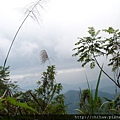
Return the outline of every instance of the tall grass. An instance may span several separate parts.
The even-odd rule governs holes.
[[[101,79],[102,70],[101,68],[99,75],[97,82],[97,83],[95,91],[94,100],[94,111],[96,111],[96,107],[97,103],[98,93],[100,81]],[[103,66],[102,67],[103,69]]]
[[[102,71],[101,69],[97,80],[96,88],[95,89],[95,93],[93,94],[92,88],[91,88],[86,74],[86,78],[88,87],[88,89],[86,89],[86,91],[88,95],[88,97],[81,96],[83,97],[85,97],[83,98],[88,100],[88,102],[86,102],[85,99],[82,105],[83,105],[83,109],[81,108],[76,110],[78,111],[82,114],[94,114],[98,113],[100,109],[97,108],[101,106],[98,105],[98,103],[100,99],[98,95],[98,92],[101,78],[102,72]],[[84,89],[83,91],[85,91]]]
[[[28,7],[25,13],[26,16],[25,17],[19,26],[13,38],[9,48],[6,56],[3,64],[3,70],[4,70],[9,56],[13,45],[15,41],[17,36],[18,36],[18,34],[26,21],[28,18],[29,17],[30,17],[37,21],[38,23],[38,16],[40,16],[40,14],[38,8],[39,7],[43,8],[41,9],[45,8],[41,5],[41,1],[46,1],[44,0],[37,0],[37,1],[32,3],[29,7],[29,9]]]

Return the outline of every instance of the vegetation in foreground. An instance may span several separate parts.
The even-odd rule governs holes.
[[[62,87],[61,83],[57,83],[55,79],[56,72],[55,70],[55,66],[53,65],[49,65],[51,66],[48,66],[46,71],[42,73],[42,77],[41,78],[37,83],[38,87],[37,88],[33,90],[29,90],[25,92],[22,92],[18,90],[18,85],[15,84],[17,83],[13,83],[10,81],[9,74],[9,67],[4,68],[4,70],[2,66],[0,68],[0,84],[2,87],[0,90],[0,96],[1,94],[0,103],[0,114],[9,115],[28,115],[35,114],[33,115],[54,114],[60,114],[64,115],[67,114],[67,105],[64,104],[65,99],[64,95],[60,93],[62,89]],[[98,91],[101,78],[101,76],[103,73],[105,74],[114,82],[117,87],[119,87],[119,78],[118,74],[119,66],[120,65],[118,60],[119,59],[119,50],[114,48],[116,44],[112,44],[113,46],[114,52],[111,53],[111,49],[110,42],[108,45],[108,39],[112,39],[113,43],[114,37],[106,38],[107,40],[107,45],[103,45],[105,50],[109,51],[106,51],[106,55],[114,54],[113,58],[110,58],[109,62],[113,62],[108,64],[113,66],[112,71],[116,76],[117,79],[112,80],[113,78],[110,77],[103,69],[103,64],[101,67],[99,64],[96,57],[102,55],[103,50],[100,52],[97,48],[98,47],[101,51],[100,47],[101,49],[103,42],[99,43],[96,48],[96,45],[97,41],[92,34],[91,40],[87,37],[85,38],[87,43],[86,44],[92,44],[86,47],[85,47],[85,40],[83,44],[85,48],[83,49],[83,45],[74,49],[75,50],[79,50],[73,56],[79,55],[80,53],[80,59],[77,61],[84,61],[83,65],[83,68],[86,63],[90,62],[90,68],[94,68],[96,63],[99,66],[100,70],[96,86],[95,93],[93,93],[87,77],[86,78],[88,86],[88,89],[83,90],[80,94],[80,102],[78,103],[79,109],[75,109],[81,114],[120,114],[120,107],[119,109],[120,101],[120,94],[116,94],[115,100],[111,100],[105,97],[104,96],[105,102],[103,102],[101,98],[98,95]],[[46,51],[45,50],[41,52],[41,58],[43,63],[50,59],[49,58]],[[109,30],[103,30],[110,33],[115,32],[115,34],[120,35],[120,33],[112,28],[107,29]],[[96,33],[98,35],[98,33],[99,32],[95,33],[94,28],[89,28],[90,29],[89,31],[91,35],[93,31],[96,37]],[[119,41],[116,43],[118,47],[120,46]],[[92,39],[96,43],[91,43]],[[80,42],[75,45],[81,45]],[[114,58],[118,57],[118,59],[114,59]],[[93,47],[91,50],[91,46]],[[115,55],[117,54],[118,56]]]
[[[96,64],[100,70],[95,91],[93,94],[87,78],[88,87],[89,88],[80,92],[81,98],[79,104],[78,104],[80,108],[76,110],[81,114],[99,114],[97,113],[104,114],[104,113],[111,114],[120,114],[120,94],[115,93],[117,94],[114,100],[110,100],[107,98],[104,99],[106,100],[104,103],[98,95],[98,90],[100,82],[101,76],[103,74],[105,74],[119,89],[120,87],[120,68],[119,70],[120,64],[120,33],[118,29],[116,30],[111,27],[110,27],[101,31],[107,33],[107,38],[99,36],[101,30],[95,31],[94,27],[90,27],[88,31],[89,35],[89,36],[81,38],[79,38],[79,41],[75,44],[77,47],[73,49],[77,52],[72,56],[79,56],[78,61],[82,63],[82,67],[86,67],[84,66],[88,63],[90,63],[90,68],[94,68]],[[41,78],[37,83],[38,87],[34,90],[29,90],[25,92],[19,91],[18,88],[19,86],[15,83],[11,82],[9,76],[10,70],[9,72],[9,67],[6,67],[6,63],[8,59],[11,49],[16,38],[24,23],[30,15],[38,21],[37,17],[35,13],[39,13],[38,6],[41,6],[40,3],[41,0],[36,1],[38,2],[32,3],[34,4],[27,9],[28,11],[26,16],[16,32],[15,36],[14,36],[6,57],[4,63],[3,68],[1,65],[0,68],[0,87],[1,85],[0,92],[0,114],[11,116],[20,115],[29,115],[60,114],[64,115],[68,113],[66,111],[67,107],[64,103],[65,98],[63,94],[61,94],[62,87],[61,83],[57,83],[55,79],[56,71],[55,72],[55,67],[54,65],[50,65],[48,66],[46,71],[42,73],[42,77]],[[102,64],[101,66],[98,60],[100,56],[108,58],[108,66],[113,69],[110,70],[114,73],[114,78],[112,78],[104,69]],[[43,51],[42,52],[42,62],[44,63],[48,60],[49,60],[48,56],[45,50]],[[35,9],[38,12],[34,12]]]

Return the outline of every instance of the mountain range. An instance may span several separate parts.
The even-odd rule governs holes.
[[[67,84],[63,84],[63,89],[62,93],[63,92],[66,99],[65,98],[65,103],[68,107],[67,112],[71,114],[75,114],[79,112],[75,109],[79,109],[80,95],[80,90],[83,90],[88,88],[87,82],[78,83],[80,82],[76,83],[78,84],[73,84],[71,85]],[[120,89],[115,86],[114,83],[109,80],[101,80],[100,83],[99,87],[98,96],[102,99],[103,103],[105,101],[104,97],[105,97],[111,100],[115,99],[115,95],[118,93],[120,93]],[[95,92],[95,89],[97,82],[96,80],[92,80],[94,81],[89,81],[89,84],[91,88],[93,93]]]
[[[63,88],[61,92],[62,93],[64,94],[65,98],[65,106],[66,104],[68,109],[67,110],[68,113],[73,114],[80,113],[75,109],[79,109],[80,95],[80,89],[83,90],[88,88],[87,82],[81,82],[79,80],[77,84],[74,84],[74,81],[73,84],[69,84],[69,83],[66,84],[62,83]],[[105,97],[112,100],[113,99],[115,98],[115,94],[118,93],[120,93],[120,89],[115,87],[114,83],[109,80],[102,80],[102,78],[100,82],[98,96],[102,98],[103,101],[105,101],[104,97]],[[97,80],[92,80],[94,81],[89,81],[89,84],[94,93],[97,82]],[[37,86],[33,84],[34,85],[28,86],[26,86],[26,85],[21,88],[28,90],[29,89],[35,89]]]
[[[67,112],[70,114],[75,114],[80,113],[76,110],[79,109],[80,95],[80,91],[72,90],[70,90],[64,94],[65,98],[65,105],[67,105]],[[107,99],[113,100],[115,96],[116,95],[105,92],[99,91],[98,94],[98,96],[102,99],[103,103],[105,101],[104,97],[109,98]],[[94,93],[95,91],[96,90],[91,91]]]
[[[109,80],[103,79],[101,79],[99,87],[99,90],[105,92],[112,94],[116,94],[116,89],[118,93],[120,93],[120,89],[118,88],[116,88],[115,84]],[[62,85],[63,87],[62,93],[65,93],[70,90],[74,90],[79,91],[79,89],[83,90],[88,88],[87,82],[79,82],[79,80],[77,84],[72,83],[74,84],[68,84],[70,83],[66,84],[63,83]],[[90,84],[91,89],[95,89],[97,82],[97,80],[92,80],[94,81],[89,81],[89,86]]]

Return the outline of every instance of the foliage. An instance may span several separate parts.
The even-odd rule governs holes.
[[[0,94],[1,98],[0,99],[0,113],[13,114],[21,114],[19,115],[26,114],[36,113],[39,114],[65,114],[66,112],[66,107],[64,104],[64,95],[59,93],[62,89],[62,85],[59,83],[57,84],[55,80],[55,66],[48,66],[47,71],[43,72],[41,80],[43,81],[37,81],[38,87],[38,88],[33,91],[26,91],[25,93],[16,91],[18,86],[11,82],[9,76],[9,67],[5,67],[8,58],[12,47],[14,42],[15,41],[17,36],[23,25],[29,16],[34,19],[38,22],[38,18],[37,15],[40,15],[37,7],[39,6],[42,8],[44,7],[40,4],[42,0],[38,0],[32,4],[27,10],[25,13],[25,17],[20,25],[17,30],[12,40],[12,42],[8,50],[7,56],[6,56],[3,67],[1,65],[0,68],[0,87],[1,85]],[[94,96],[89,86],[88,89],[84,90],[81,96],[80,107],[82,108],[78,111],[82,111],[82,113],[97,113],[102,103],[101,99],[98,96],[98,90],[101,74],[102,72],[108,76],[119,88],[120,86],[119,82],[120,74],[119,68],[120,64],[120,55],[119,51],[120,45],[120,34],[119,30],[115,30],[111,27],[107,28],[109,29],[105,29],[102,31],[106,32],[111,35],[109,38],[102,39],[104,38],[98,36],[99,32],[100,34],[100,29],[96,32],[94,28],[90,27],[88,31],[89,35],[91,36],[80,38],[79,37],[80,40],[75,45],[79,46],[73,49],[78,51],[72,56],[75,56],[80,55],[78,61],[81,62],[83,67],[88,63],[90,63],[90,68],[94,68],[97,63],[98,66],[101,70],[96,87],[95,95]],[[97,57],[104,56],[106,55],[109,59],[109,61],[108,66],[112,66],[112,70],[116,75],[116,80],[112,79],[102,68],[97,60]],[[105,108],[112,108],[109,110],[119,111],[120,99],[119,95],[114,101],[110,101],[107,103],[111,103]],[[45,50],[41,52],[42,63],[46,62],[46,60],[49,60],[48,56]],[[15,94],[11,97],[11,93],[7,94],[12,91],[13,89]]]
[[[115,99],[114,102],[114,107],[118,112],[120,115],[120,94],[118,94]]]
[[[30,90],[29,90],[25,92],[18,92],[20,93],[13,95],[17,97],[16,98],[20,100],[21,102],[26,103],[30,106],[36,110],[36,114],[65,114],[66,112],[66,106],[64,104],[64,95],[62,94],[60,94],[60,92],[62,89],[62,85],[60,83],[56,83],[55,78],[56,73],[55,70],[55,66],[53,65],[47,67],[47,71],[42,73],[42,75],[41,80],[40,80],[37,82],[38,88],[37,87],[34,91]],[[32,110],[31,113],[32,115]]]
[[[66,107],[64,104],[64,95],[59,93],[62,89],[62,85],[60,83],[56,83],[55,78],[56,73],[55,70],[55,66],[53,65],[47,67],[47,71],[42,73],[41,81],[39,81],[37,82],[38,86],[39,87],[34,90],[36,91],[29,90],[25,92],[18,92],[12,95],[9,91],[11,90],[9,89],[7,89],[7,90],[4,94],[0,99],[0,114],[8,115],[22,115],[37,114],[65,114],[66,112]]]
[[[13,97],[9,97],[9,96],[5,98],[0,98],[0,114],[7,115],[13,115],[11,116],[16,115],[22,115],[27,113],[27,114],[30,114],[28,113],[27,112],[27,109],[35,113],[35,110],[31,107],[29,106],[25,103],[20,102],[20,101]]]
[[[45,72],[43,72],[42,76],[41,81],[38,81],[37,83],[38,87],[39,88],[35,89],[35,95],[37,99],[42,106],[38,106],[37,108],[40,114],[42,112],[44,114],[48,113],[47,114],[53,113],[56,114],[64,114],[66,112],[66,108],[64,104],[64,95],[62,94],[60,94],[61,89],[62,91],[62,87],[61,83],[56,83],[55,78],[55,74],[56,74],[55,70],[55,66],[53,65],[52,66],[48,66],[47,69],[47,71]]]
[[[31,113],[28,111],[32,111],[32,113],[36,111],[32,108],[33,107],[28,106],[28,104],[24,102],[20,102],[17,98],[16,96],[15,98],[15,94],[18,94],[18,85],[16,85],[16,82],[14,82],[10,81],[9,74],[10,74],[9,69],[9,67],[3,68],[1,65],[0,68],[0,86],[1,84],[0,94],[1,98],[0,96],[0,114],[7,115],[17,115],[26,114],[26,112],[29,113]]]
[[[37,1],[32,3],[29,7],[30,8],[26,8],[25,15],[25,17],[20,25],[17,30],[14,36],[13,37],[12,42],[8,50],[6,57],[4,61],[3,67],[0,67],[0,84],[2,87],[0,90],[0,96],[1,94],[0,103],[0,113],[2,110],[3,114],[4,112],[8,114],[11,113],[10,110],[11,109],[12,109],[12,113],[17,114],[21,114],[19,115],[26,114],[30,114],[32,110],[32,114],[33,113],[36,111],[32,108],[34,108],[38,111],[37,114],[40,113],[46,114],[55,113],[59,114],[58,113],[62,114],[66,113],[66,108],[64,104],[64,95],[59,93],[62,89],[62,86],[59,82],[58,85],[55,81],[55,66],[48,66],[47,72],[43,72],[42,77],[42,82],[40,81],[37,82],[38,86],[38,88],[34,90],[36,91],[32,91],[20,92],[16,91],[18,86],[11,82],[9,76],[9,70],[8,72],[9,67],[6,68],[6,63],[8,59],[11,49],[22,27],[26,21],[29,16],[38,22],[38,16],[40,16],[40,14],[38,8],[39,7],[43,8],[43,6],[41,4],[41,0],[37,0]],[[41,59],[45,59],[46,56],[43,55],[47,54],[44,49],[44,51],[42,52],[42,56],[45,56]],[[12,89],[15,90],[13,96],[11,92],[11,91]],[[43,63],[47,61],[49,58],[44,61],[42,61]],[[19,109],[22,108],[24,109]]]
[[[100,113],[100,110],[99,109],[102,104],[102,102],[101,98],[97,96],[96,102],[95,100],[94,100],[92,91],[88,90],[90,89],[87,89],[83,90],[81,97],[80,104],[80,109],[77,111],[80,111],[81,114],[93,114]],[[96,104],[94,104],[95,101]]]
[[[105,113],[112,114],[120,114],[120,94],[117,94],[114,100],[111,100],[105,97],[104,98],[106,101],[102,104],[100,110],[104,105],[104,109]]]
[[[98,78],[96,86],[95,92],[94,94],[91,88],[90,90],[90,86],[87,78],[86,76],[88,87],[88,89],[83,90],[81,94],[80,105],[79,103],[80,107],[80,108],[76,110],[80,112],[80,114],[99,114],[97,113],[102,114],[120,114],[120,94],[117,94],[114,100],[111,100],[105,97],[103,98],[107,101],[103,102],[102,100],[98,95],[98,90],[100,82],[101,74],[102,74],[102,70],[101,70]]]
[[[7,67],[3,69],[2,65],[1,67],[0,65],[0,83],[5,84],[9,83],[8,82],[8,80],[10,80],[9,76],[10,72],[9,71],[9,67]],[[4,87],[3,85],[2,87]]]
[[[89,27],[88,29],[89,36],[87,37],[79,38],[79,41],[74,45],[78,46],[72,50],[74,50],[77,52],[72,55],[75,56],[79,56],[78,62],[82,62],[82,67],[83,67],[88,63],[90,63],[90,68],[94,68],[96,64],[97,64],[100,69],[102,69],[103,73],[109,77],[118,87],[120,87],[119,83],[120,73],[119,66],[120,68],[120,51],[119,53],[120,46],[120,33],[118,29],[116,30],[115,30],[111,27],[110,27],[101,31],[108,33],[109,36],[111,36],[106,38],[99,36],[100,30],[96,31],[95,30],[93,27]],[[112,67],[111,71],[113,71],[115,73],[116,77],[116,79],[111,78],[101,67],[100,63],[98,62],[97,58],[101,56],[106,56],[106,59],[107,57],[109,61],[107,65]]]
[[[99,74],[99,76],[97,82],[96,88],[95,91],[94,95],[91,88],[90,90],[90,88],[89,83],[87,78],[88,88],[88,89],[83,90],[82,95],[81,93],[80,105],[80,109],[78,111],[83,114],[95,114],[101,112],[98,108],[100,108],[101,104],[102,106],[102,101],[100,97],[98,95],[98,90],[101,76],[102,72],[102,69]]]
[[[10,75],[9,66],[5,68],[4,69],[1,65],[0,67],[0,85],[1,87],[0,92],[0,96],[2,96],[4,92],[8,89],[9,89],[13,92],[15,92],[13,93],[17,92],[18,86],[16,83],[18,83],[16,81],[12,82],[10,79],[9,73]]]

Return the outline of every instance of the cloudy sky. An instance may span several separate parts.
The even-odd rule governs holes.
[[[45,8],[39,8],[39,14],[40,12],[39,20],[39,24],[30,17],[28,18],[20,31],[16,39],[9,56],[7,63],[10,67],[12,80],[17,80],[20,85],[31,85],[35,84],[37,80],[39,80],[41,73],[45,70],[48,63],[41,65],[41,63],[39,55],[41,50],[46,50],[50,58],[51,64],[55,64],[57,73],[56,80],[59,82],[67,84],[75,84],[85,81],[85,71],[90,81],[91,80],[95,80],[99,72],[97,68],[91,71],[89,67],[81,68],[81,64],[76,62],[77,58],[72,57],[73,51],[71,50],[75,47],[74,44],[78,41],[77,37],[82,37],[87,35],[87,28],[92,26],[96,29],[100,29],[107,28],[111,26],[116,29],[120,28],[119,20],[120,22],[120,14],[119,10],[120,6],[120,0],[41,0],[41,5]],[[8,51],[8,49],[15,34],[18,28],[25,17],[25,11],[29,6],[31,2],[35,2],[35,0],[6,0],[2,1],[1,0],[0,9],[0,64],[3,65],[4,60]],[[105,68],[109,73],[109,69],[105,67]],[[96,72],[96,77],[95,75]]]

